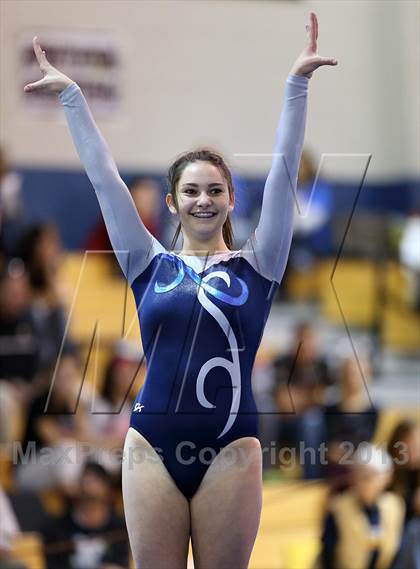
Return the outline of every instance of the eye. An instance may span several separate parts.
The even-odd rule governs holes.
[[[223,192],[223,189],[221,188],[213,188],[212,191],[214,193],[219,193]]]

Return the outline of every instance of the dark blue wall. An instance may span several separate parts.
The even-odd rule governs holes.
[[[23,178],[23,196],[25,207],[25,220],[27,224],[42,220],[53,220],[58,224],[65,248],[76,249],[83,247],[88,235],[100,218],[100,211],[94,191],[85,173],[81,171],[59,170],[46,170],[22,168],[18,170]],[[405,180],[384,184],[365,184],[359,196],[357,210],[368,210],[383,214],[390,212],[408,213],[415,208],[420,208],[420,182]],[[357,185],[332,182],[337,212],[350,211],[358,192]],[[260,207],[264,178],[247,178],[241,180],[241,190],[249,201],[249,205],[252,209]],[[159,173],[144,172],[140,175],[149,175],[162,181],[162,207],[164,207],[165,188],[163,175]],[[141,173],[125,172],[121,175],[128,184]],[[239,193],[237,202],[241,201]]]

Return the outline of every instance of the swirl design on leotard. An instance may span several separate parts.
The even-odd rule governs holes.
[[[241,395],[241,380],[240,365],[237,340],[228,320],[224,314],[209,298],[205,293],[218,299],[225,303],[235,306],[243,305],[247,301],[249,293],[247,283],[235,275],[232,275],[234,279],[241,287],[241,292],[236,296],[231,295],[209,284],[208,281],[215,278],[220,278],[231,288],[231,276],[227,271],[214,271],[202,277],[180,259],[175,256],[164,254],[163,256],[175,261],[178,271],[174,280],[170,284],[165,285],[156,281],[154,287],[155,293],[164,293],[174,289],[182,282],[187,273],[198,286],[198,300],[203,307],[219,324],[228,340],[232,356],[232,361],[222,357],[214,357],[207,361],[201,368],[197,377],[196,394],[200,405],[206,408],[216,408],[204,395],[204,382],[209,372],[216,367],[222,367],[226,369],[231,377],[232,387],[232,401],[228,419],[218,438],[224,436],[231,428],[236,418],[240,403]]]

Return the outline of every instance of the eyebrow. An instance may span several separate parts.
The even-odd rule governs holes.
[[[199,187],[199,185],[195,183],[186,183],[181,187],[185,187],[187,186],[197,188]],[[209,188],[219,186],[223,186],[223,183],[211,183],[207,185]]]

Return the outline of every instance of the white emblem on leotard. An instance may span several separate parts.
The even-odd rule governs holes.
[[[187,273],[198,286],[198,297],[199,301],[206,311],[218,322],[228,340],[232,356],[232,361],[221,357],[214,357],[207,361],[201,368],[197,377],[196,390],[197,399],[204,408],[216,408],[204,395],[204,383],[207,375],[214,367],[224,367],[230,375],[232,383],[232,401],[228,419],[222,431],[217,438],[222,437],[230,430],[236,418],[240,403],[241,395],[241,374],[237,340],[227,318],[217,306],[211,302],[207,295],[210,295],[231,306],[242,306],[247,300],[249,291],[246,283],[240,278],[233,274],[233,278],[240,287],[240,295],[233,296],[209,284],[209,280],[215,278],[221,278],[230,289],[231,283],[230,275],[224,271],[214,271],[201,278],[190,266],[184,264],[178,257],[163,253],[163,257],[175,262],[179,272],[171,283],[167,284],[156,281],[153,288],[156,293],[166,293],[177,287],[183,280]]]
[[[236,418],[240,403],[241,393],[241,380],[240,365],[237,340],[228,320],[221,310],[214,304],[210,300],[206,295],[203,288],[199,287],[198,298],[201,304],[213,317],[221,327],[228,340],[232,355],[232,361],[221,357],[214,357],[207,361],[201,368],[197,378],[196,392],[199,403],[206,408],[215,408],[215,405],[208,401],[204,393],[204,382],[207,375],[214,367],[223,367],[229,372],[232,383],[232,401],[229,416],[224,428],[218,437],[219,438],[226,434],[232,426]],[[224,280],[230,288],[230,277],[226,272],[216,271],[205,275],[202,279],[204,283],[213,278],[218,277]]]

